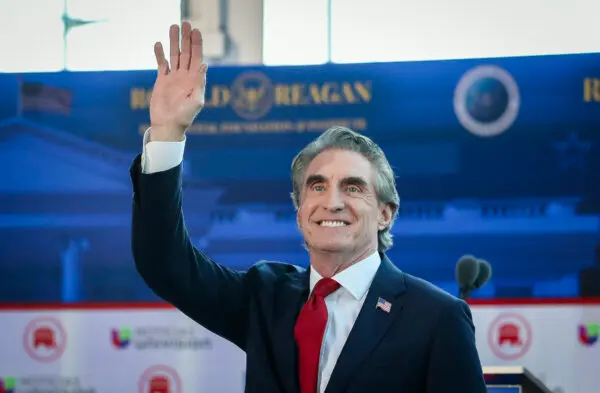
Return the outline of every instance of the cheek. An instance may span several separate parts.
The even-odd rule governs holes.
[[[373,220],[377,220],[379,215],[379,211],[369,198],[355,198],[347,203],[348,208],[350,209],[353,215],[359,218],[364,222],[370,222]]]
[[[298,223],[301,227],[305,227],[308,223],[310,216],[309,211],[310,213],[310,206],[308,205],[304,204],[299,207],[297,214],[297,219]]]
[[[301,209],[299,209],[297,213],[297,224],[301,229],[304,225],[303,222],[303,215]]]

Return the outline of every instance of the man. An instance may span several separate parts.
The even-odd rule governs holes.
[[[466,304],[423,281],[402,272],[389,261],[384,253],[393,243],[389,232],[400,205],[393,173],[383,152],[369,139],[342,127],[331,128],[298,154],[292,165],[293,200],[297,210],[297,219],[309,256],[309,270],[282,263],[260,262],[245,272],[233,271],[216,263],[193,246],[188,236],[181,209],[181,167],[186,130],[203,107],[207,67],[202,61],[202,37],[185,22],[182,26],[182,43],[179,49],[179,26],[170,26],[170,66],[159,43],[154,47],[159,70],[150,105],[151,127],[144,137],[143,154],[137,157],[130,170],[134,186],[132,246],[137,269],[149,287],[196,322],[240,347],[247,355],[246,392],[293,393],[387,393],[484,393],[486,389],[476,345],[470,311]]]

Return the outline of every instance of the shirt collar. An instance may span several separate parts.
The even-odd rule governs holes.
[[[381,260],[379,253],[376,251],[371,255],[336,274],[332,278],[350,293],[357,300],[361,299],[367,291],[379,267]],[[314,269],[310,269],[310,290],[311,294],[317,282],[323,277]]]

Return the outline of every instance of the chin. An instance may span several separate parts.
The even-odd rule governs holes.
[[[310,247],[316,251],[327,252],[345,252],[352,248],[352,243],[349,241],[318,241],[310,243]]]

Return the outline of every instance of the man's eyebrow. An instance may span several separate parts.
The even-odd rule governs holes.
[[[368,182],[364,178],[357,176],[350,176],[343,178],[340,182],[342,186],[353,185],[357,186],[361,188],[365,188],[368,186]],[[307,177],[305,184],[306,187],[310,186],[316,183],[324,183],[328,181],[323,175],[317,174],[312,174]]]
[[[341,182],[344,186],[348,185],[355,185],[361,188],[366,188],[368,184],[366,180],[364,178],[356,176],[345,177]]]
[[[309,186],[316,183],[322,183],[326,182],[326,178],[322,175],[316,174],[312,174],[308,176],[305,182],[305,186]]]

